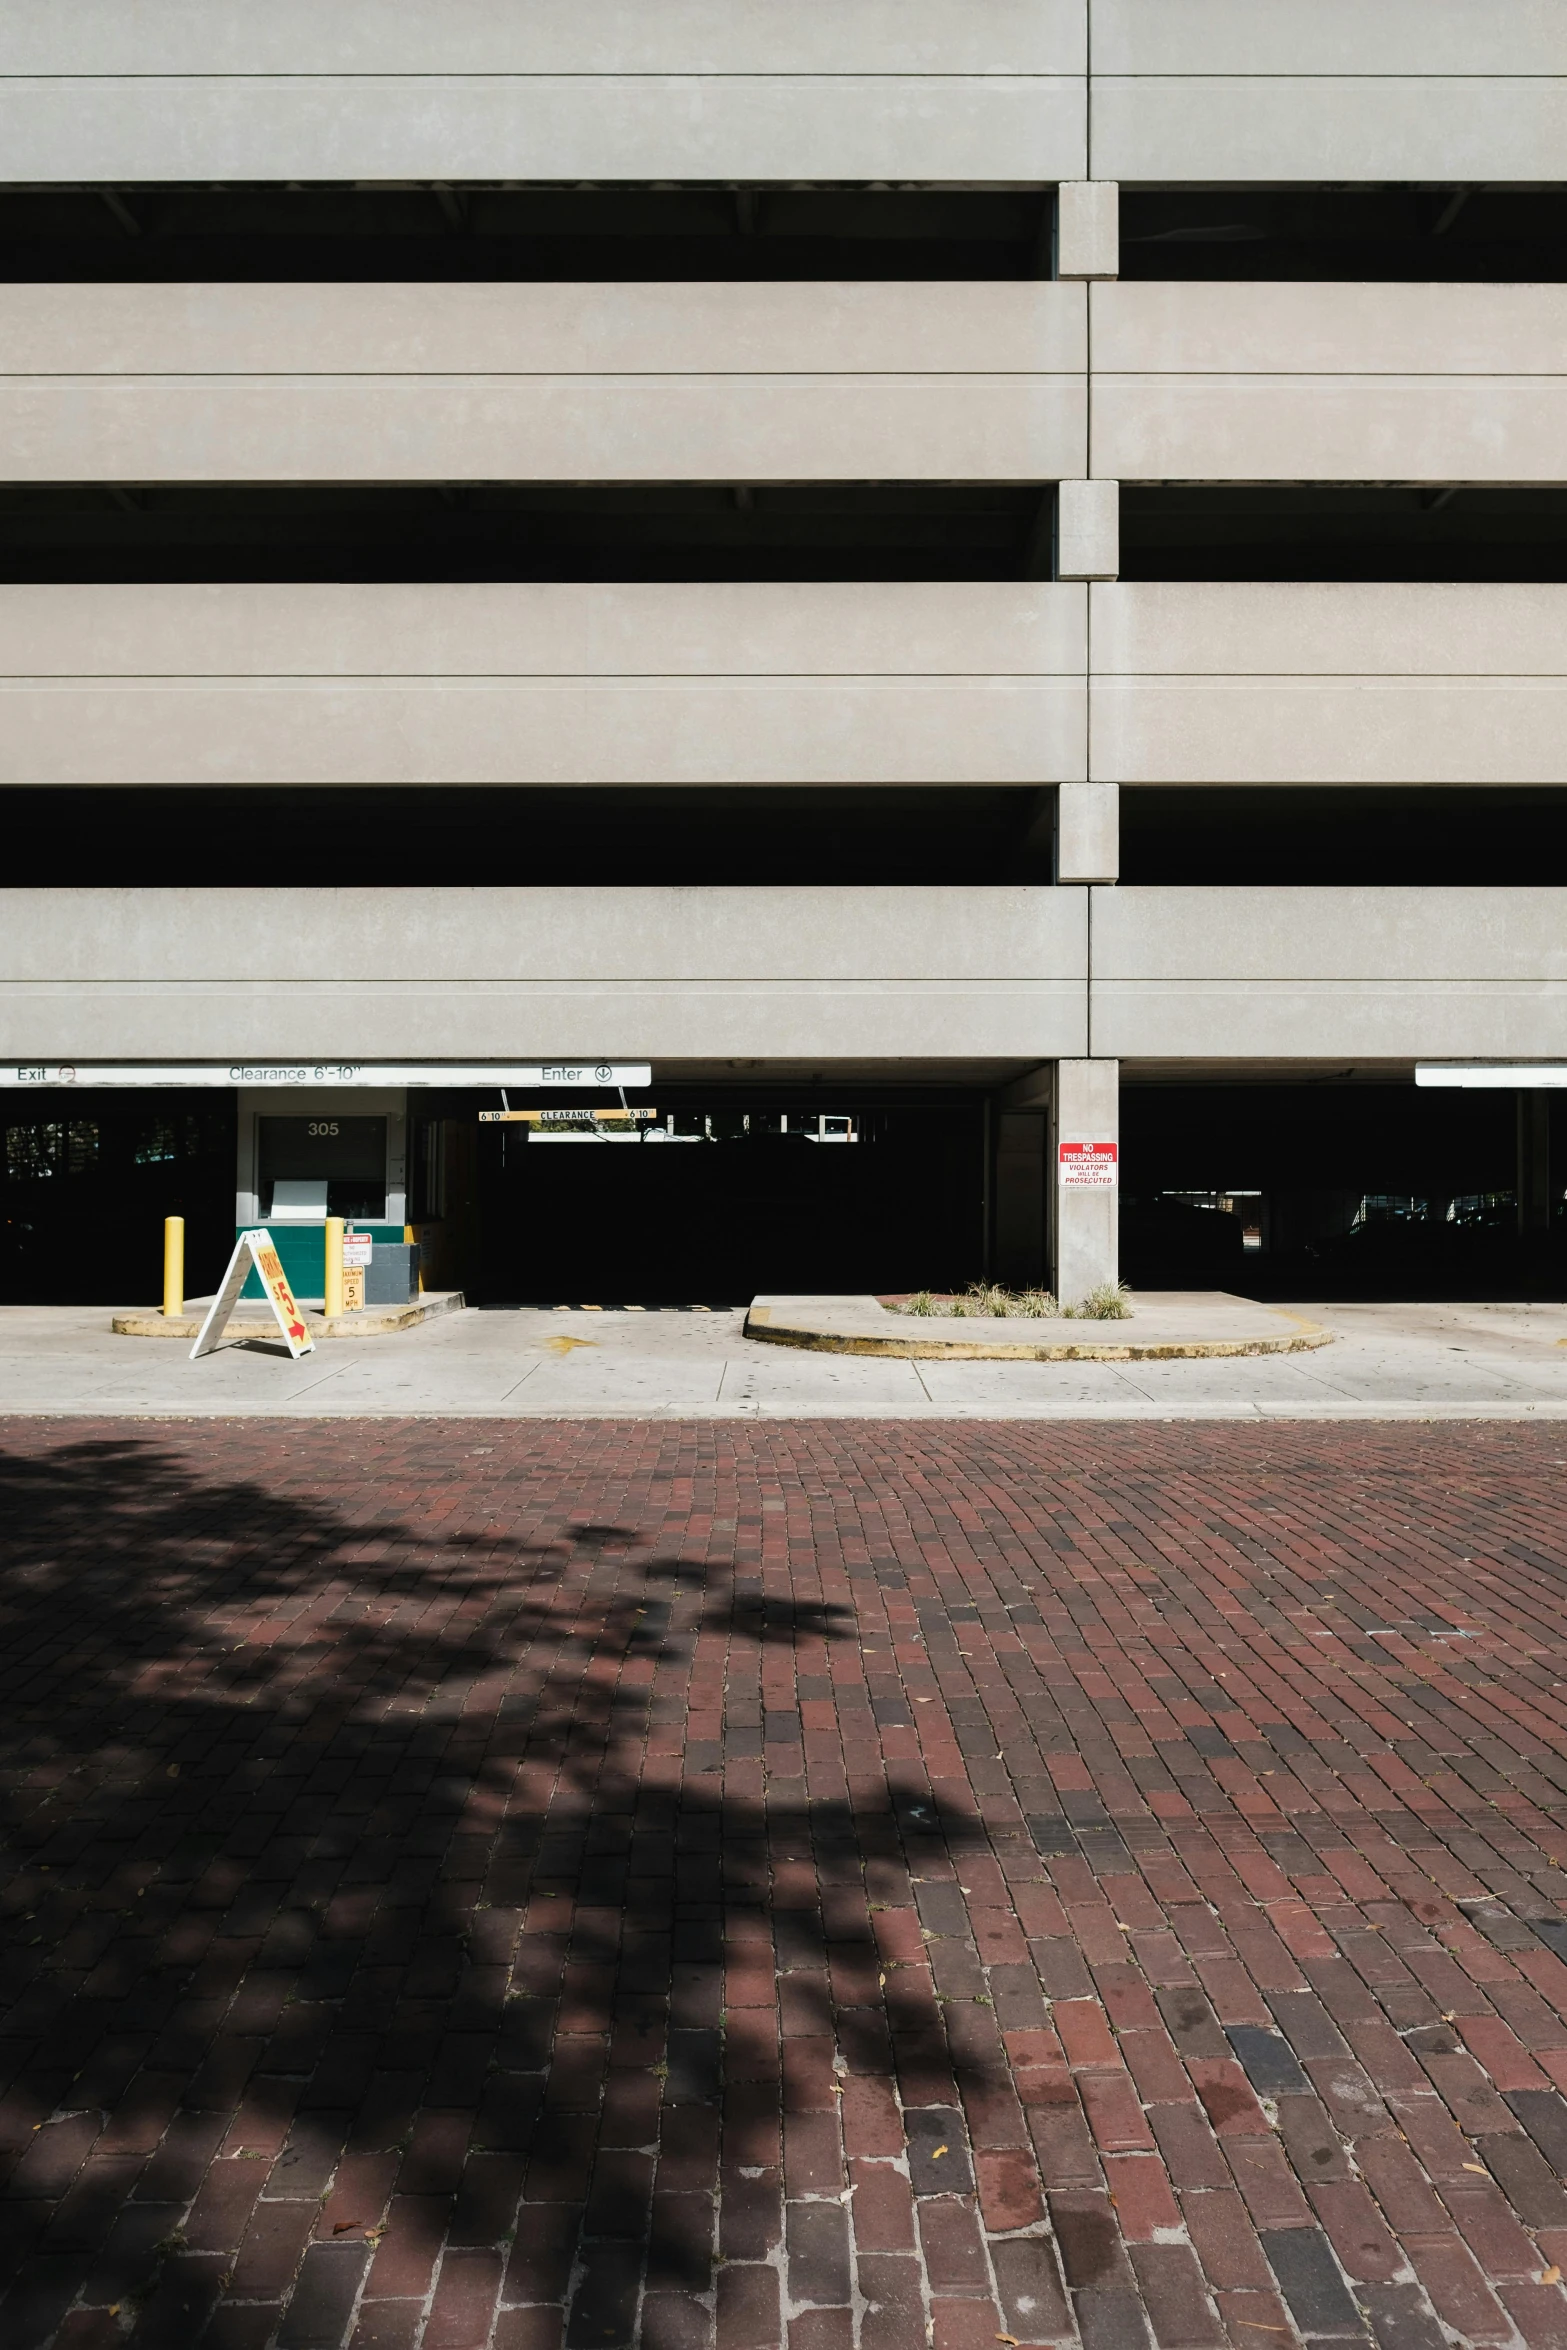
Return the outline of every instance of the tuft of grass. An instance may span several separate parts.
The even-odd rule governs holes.
[[[954,1313],[963,1318],[991,1318],[1004,1317],[1009,1313],[1011,1302],[1009,1292],[996,1284],[976,1282],[970,1284],[963,1297],[954,1303]]]
[[[1134,1311],[1131,1292],[1123,1281],[1099,1283],[1074,1305],[1062,1305],[1048,1289],[1012,1291],[999,1284],[976,1282],[957,1295],[923,1289],[910,1295],[893,1311],[923,1318],[1002,1318],[1043,1319],[1054,1318],[1104,1321],[1129,1319]]]
[[[1130,1318],[1133,1311],[1131,1292],[1124,1282],[1103,1282],[1089,1290],[1076,1306],[1065,1310],[1069,1318],[1104,1321]]]
[[[937,1318],[1053,1318],[1061,1311],[1052,1293],[1036,1288],[1015,1293],[999,1284],[975,1282],[960,1296],[922,1290],[910,1296],[896,1310],[904,1314]]]
[[[1053,1293],[1043,1289],[1030,1289],[1020,1292],[1011,1312],[1026,1318],[1058,1318],[1061,1310]]]

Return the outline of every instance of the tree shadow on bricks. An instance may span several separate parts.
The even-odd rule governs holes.
[[[361,2345],[595,2350],[780,2339],[779,2287],[846,2341],[853,2290],[888,2314],[879,2339],[924,2341],[909,2194],[944,2198],[978,2241],[964,2112],[1006,2083],[995,2019],[928,1967],[912,1891],[985,1842],[978,1818],[942,1807],[913,1765],[847,1778],[838,1741],[807,1740],[799,1711],[855,1628],[846,1609],[762,1593],[759,1576],[667,1554],[634,1524],[569,1522],[578,1491],[567,1467],[507,1505],[525,1530],[421,1524],[362,1490],[338,1507],[298,1469],[283,1483],[205,1478],[157,1443],[120,1437],[0,1458],[0,1602],[5,1610],[0,1805],[9,1840],[0,1982],[1,2343],[33,2345]],[[849,2237],[850,2158],[885,2207],[881,2236]]]

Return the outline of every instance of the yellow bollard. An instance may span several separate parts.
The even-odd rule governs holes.
[[[404,1232],[405,1241],[410,1244],[418,1244],[420,1236],[417,1227],[410,1223],[405,1223]],[[417,1290],[422,1295],[424,1291],[424,1282],[422,1268],[422,1249],[416,1263]]]
[[[327,1217],[325,1228],[324,1314],[329,1318],[342,1315],[344,1311],[344,1218]]]
[[[164,1220],[163,1297],[162,1313],[167,1318],[183,1317],[184,1312],[184,1218],[172,1215]]]

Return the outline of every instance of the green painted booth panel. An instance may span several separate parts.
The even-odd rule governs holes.
[[[267,1225],[292,1289],[298,1299],[320,1299],[324,1292],[324,1224]],[[361,1233],[368,1230],[374,1243],[400,1243],[405,1239],[403,1224],[371,1223],[356,1219],[353,1228]],[[265,1295],[253,1268],[241,1294],[244,1299],[260,1299]],[[258,1227],[236,1227],[236,1239],[241,1231]]]

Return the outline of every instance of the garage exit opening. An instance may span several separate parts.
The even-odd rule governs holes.
[[[477,1302],[492,1304],[737,1304],[767,1290],[804,1293],[962,1286],[984,1273],[986,1240],[985,1119],[982,1105],[879,1109],[836,1100],[829,1104],[692,1103],[627,1128],[483,1126],[478,1129],[476,1265],[470,1286]]]

